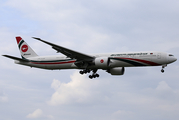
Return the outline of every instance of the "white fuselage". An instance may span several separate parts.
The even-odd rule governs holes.
[[[163,73],[164,72],[164,68],[169,64],[177,60],[172,54],[161,52],[147,51],[149,52],[133,52],[104,54],[96,54],[90,55],[76,51],[55,44],[41,39],[39,38],[33,37],[33,38],[51,46],[56,51],[61,53],[66,56],[38,56],[28,44],[19,36],[17,36],[16,39],[18,47],[20,51],[21,55],[22,58],[15,57],[10,55],[2,55],[5,57],[15,60],[15,63],[18,64],[33,67],[44,69],[52,70],[69,69],[82,69],[78,72],[81,74],[86,74],[92,72],[92,74],[88,76],[90,79],[94,78],[99,77],[99,74],[97,74],[97,70],[100,69],[104,70],[112,75],[123,75],[125,71],[125,67],[130,67],[151,66],[162,66],[161,72]]]
[[[167,53],[161,52],[130,52],[126,53],[119,53],[107,54],[103,54],[93,55],[96,59],[94,65],[90,66],[90,68],[103,69],[105,69],[117,67],[129,67],[148,66],[156,66],[165,65],[173,62],[177,60],[176,59],[173,55]],[[45,69],[52,69],[50,70],[59,69],[77,69],[79,68],[75,65],[76,59],[72,59],[64,56],[36,56],[38,57],[34,57],[28,58],[29,62],[24,62],[16,60],[15,63],[32,67],[40,68]],[[106,63],[107,62],[105,62],[106,58],[110,60],[108,66],[102,65]],[[98,66],[97,64],[98,62]]]

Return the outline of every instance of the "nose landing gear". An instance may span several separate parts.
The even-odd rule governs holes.
[[[164,68],[168,65],[166,64],[167,65],[162,65],[162,67],[161,72],[164,73]]]

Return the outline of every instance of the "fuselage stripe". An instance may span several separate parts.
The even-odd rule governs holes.
[[[126,62],[135,66],[145,66],[147,65],[143,64],[133,61],[125,59],[117,58],[112,58],[110,59],[119,60],[125,62]]]
[[[146,60],[139,59],[127,58],[123,58],[126,59],[132,60],[144,63],[152,66],[156,66],[160,65],[160,64]]]
[[[30,63],[37,64],[43,64],[48,65],[57,64],[61,64],[74,63],[75,61],[74,59],[73,61],[69,61],[59,62],[32,62]]]
[[[119,60],[130,63],[131,64],[137,66],[147,66],[145,64],[146,64],[152,66],[159,66],[160,64],[153,62],[145,60],[140,59],[128,58],[121,58],[117,57],[119,58],[115,58],[113,59]],[[144,64],[140,64],[143,63],[144,63]],[[138,62],[142,62],[140,63]]]

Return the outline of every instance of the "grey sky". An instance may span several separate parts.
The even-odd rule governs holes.
[[[0,119],[7,120],[17,120],[22,119],[27,120],[31,119],[46,120],[97,120],[137,120],[142,119],[149,120],[153,119],[162,120],[178,120],[179,104],[179,74],[179,65],[178,61],[166,67],[164,75],[160,72],[161,67],[126,68],[124,76],[112,76],[104,71],[99,71],[100,78],[93,80],[88,79],[88,76],[81,76],[77,70],[64,70],[50,71],[16,65],[12,60],[2,57],[0,59]],[[111,0],[88,0],[84,1],[80,0],[25,0],[2,0],[0,3],[0,34],[1,38],[0,51],[0,55],[7,54],[21,57],[14,37],[19,35],[35,50],[38,55],[51,55],[62,54],[57,53],[47,45],[31,38],[35,36],[46,40],[87,54],[94,53],[141,51],[161,51],[171,53],[178,58],[179,54],[179,2],[176,0]]]

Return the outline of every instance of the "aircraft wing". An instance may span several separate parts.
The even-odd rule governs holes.
[[[41,39],[40,38],[32,37],[33,38],[45,43],[51,46],[52,46],[52,48],[56,50],[56,51],[61,53],[67,56],[68,57],[72,58],[72,59],[76,58],[74,59],[80,60],[89,61],[94,59],[94,57],[89,55],[87,55],[83,53],[78,52],[64,47],[51,43]]]
[[[1,55],[3,56],[11,59],[16,60],[23,62],[30,62],[27,60],[16,57],[8,55]]]

